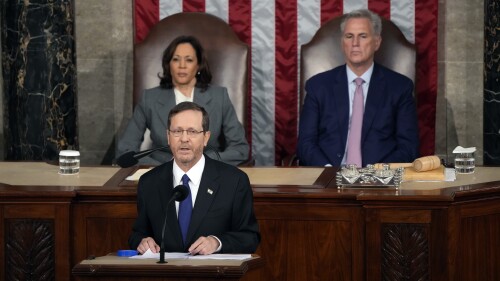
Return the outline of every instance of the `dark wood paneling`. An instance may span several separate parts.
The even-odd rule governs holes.
[[[489,200],[463,206],[462,211],[463,216],[460,222],[460,234],[458,243],[457,258],[457,271],[456,280],[500,280],[500,202],[497,200]]]
[[[398,208],[388,206],[384,208],[380,207],[373,209],[368,209],[366,219],[366,230],[367,276],[370,276],[370,280],[429,280],[430,272],[430,257],[432,211],[428,210],[415,210],[398,207]]]
[[[500,280],[500,184],[496,182],[446,188],[437,190],[351,189],[333,189],[323,173],[321,183],[328,186],[306,188],[302,186],[253,186],[255,211],[261,230],[262,240],[257,252],[263,258],[264,266],[246,276],[247,280],[378,280],[494,280]],[[53,224],[55,270],[56,280],[69,280],[71,268],[90,255],[98,256],[128,247],[127,242],[136,214],[136,189],[133,182],[124,183],[118,179],[129,174],[131,170],[120,170],[119,175],[101,187],[64,187],[16,186],[0,185],[0,241],[9,241],[9,220],[18,220],[32,223],[32,234],[36,234],[36,224],[46,221]],[[0,266],[5,268],[7,261],[5,243],[0,243]],[[4,270],[0,276],[0,281],[6,280]]]
[[[128,240],[134,222],[137,215],[135,202],[119,202],[113,203],[97,202],[81,204],[73,204],[73,217],[74,215],[73,226],[74,231],[73,240],[73,247],[74,249],[72,261],[73,265],[90,256],[102,256],[121,249],[129,249]]]
[[[2,219],[1,225],[3,248],[1,262],[5,270],[0,279],[3,280],[70,280],[70,235],[69,219],[70,207],[69,200],[66,204],[53,202],[28,204],[0,204]]]
[[[290,223],[289,230],[288,247],[287,280],[309,280],[313,281],[328,280],[352,280],[353,241],[351,233],[352,223],[348,221],[295,221]]]
[[[266,202],[265,198],[258,197],[255,204],[256,212],[261,232],[262,239],[258,254],[266,258],[266,265],[262,271],[262,280],[363,280],[364,264],[363,254],[364,236],[363,212],[361,208],[350,205],[317,203],[313,200],[292,203],[290,200],[271,199],[273,202]]]
[[[288,256],[287,249],[288,228],[287,230],[288,222],[284,220],[266,219],[259,219],[259,226],[262,239],[256,253],[260,256],[265,258],[266,262],[263,268],[259,270],[259,275],[257,280],[268,280],[285,281],[287,272],[286,273],[287,257]]]
[[[422,280],[420,281],[430,280],[429,237],[429,226],[424,224],[400,223],[402,224],[383,224],[381,231],[382,238],[381,253],[382,257],[381,266],[382,280],[392,281],[405,280]]]
[[[29,280],[54,280],[56,275],[55,269],[55,240],[54,221],[49,219],[6,219],[5,226],[7,240],[5,242],[5,253],[8,258],[5,267],[5,279],[14,281]]]
[[[6,259],[5,254],[5,243],[2,241],[6,241],[5,226],[4,208],[0,205],[0,268],[5,268]],[[0,281],[5,281],[5,274],[0,273]]]

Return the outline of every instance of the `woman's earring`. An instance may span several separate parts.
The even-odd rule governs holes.
[[[197,75],[200,75],[200,71],[199,72],[198,70]]]

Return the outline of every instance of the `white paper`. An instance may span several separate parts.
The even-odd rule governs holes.
[[[159,253],[153,253],[149,248],[145,253],[141,255],[136,255],[129,258],[138,259],[159,259],[160,255]],[[186,259],[189,255],[189,253],[167,252],[169,253],[165,253],[165,259]]]
[[[144,169],[139,169],[133,174],[127,177],[126,180],[131,181],[138,181],[139,179],[142,175],[150,170],[151,170],[151,168],[148,168]]]
[[[451,168],[445,168],[445,181],[450,182],[450,181],[454,181],[456,180],[456,176],[455,169]]]
[[[251,254],[222,254],[200,255],[192,255],[188,253],[170,252],[165,252],[165,259],[193,259],[202,260],[206,259],[231,260],[243,260],[251,258]],[[141,255],[136,255],[129,258],[135,259],[160,259],[160,253],[153,253],[149,248],[145,253]]]
[[[212,254],[210,255],[197,255],[193,256],[189,254],[188,259],[196,259],[200,260],[207,259],[228,260],[243,260],[251,258],[251,254]]]
[[[472,147],[466,148],[459,146],[457,146],[453,151],[453,153],[472,153],[476,151],[476,147]]]

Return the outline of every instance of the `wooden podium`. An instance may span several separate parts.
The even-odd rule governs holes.
[[[73,268],[72,272],[74,280],[85,281],[94,281],[99,280],[103,281],[124,280],[136,281],[145,280],[180,280],[184,281],[207,280],[255,280],[252,276],[252,270],[263,266],[263,259],[255,255],[251,259],[242,260],[188,259],[167,259],[167,263],[163,264],[158,264],[156,259],[132,259],[124,257],[119,257],[113,254],[82,261]]]
[[[88,264],[87,256],[105,256],[110,252],[128,247],[128,237],[137,215],[137,183],[126,178],[136,173],[137,167],[122,169],[115,167],[81,167],[79,175],[69,176],[58,175],[58,167],[44,163],[14,162],[0,162],[0,272],[0,281],[20,280],[98,280],[138,280],[138,275],[158,278],[153,280],[172,280],[177,272],[181,280],[194,280],[210,276],[257,281],[280,280],[294,281],[347,280],[351,281],[412,280],[500,280],[500,177],[500,167],[477,167],[473,175],[458,175],[454,182],[404,182],[399,189],[389,188],[336,188],[336,168],[314,167],[254,167],[242,168],[249,176],[253,191],[255,212],[258,221],[262,239],[256,254],[265,258],[265,263],[253,271],[251,261],[241,265],[195,266],[176,266],[172,263],[158,267],[154,260],[150,267],[120,266],[121,276],[116,276],[117,265]],[[170,274],[174,276],[154,276],[153,274]],[[154,272],[159,267],[163,273]]]

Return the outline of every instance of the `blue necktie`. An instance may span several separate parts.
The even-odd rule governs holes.
[[[182,178],[182,181],[183,185],[187,187],[189,191],[187,198],[179,203],[178,219],[181,231],[184,244],[185,246],[186,242],[186,238],[190,222],[192,210],[192,198],[189,183],[190,178],[185,173]]]

